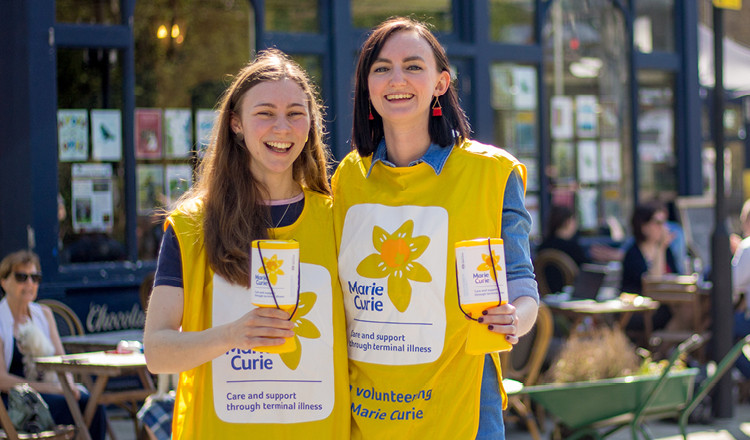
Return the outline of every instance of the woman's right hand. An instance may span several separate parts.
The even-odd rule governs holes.
[[[294,323],[289,320],[290,317],[288,313],[282,310],[271,307],[259,307],[247,313],[237,320],[231,323],[228,328],[230,340],[234,342],[234,346],[245,349],[252,349],[263,346],[274,346],[283,344],[285,339],[294,336]]]

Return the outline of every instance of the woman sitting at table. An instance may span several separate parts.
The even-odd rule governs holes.
[[[5,295],[0,302],[0,365],[5,367],[0,369],[0,389],[4,403],[8,404],[7,392],[17,384],[26,383],[39,392],[49,407],[53,419],[59,424],[75,424],[64,397],[62,387],[57,381],[45,381],[36,373],[33,361],[29,357],[45,355],[63,355],[64,351],[55,320],[49,307],[35,303],[41,278],[39,257],[31,251],[21,250],[6,256],[0,263],[0,284]],[[106,430],[106,414],[103,406],[98,406],[89,430],[93,440],[104,439]],[[71,383],[73,391],[83,412],[89,396],[87,391]]]
[[[578,226],[574,211],[568,207],[559,205],[554,205],[550,210],[549,216],[546,223],[546,230],[544,238],[542,242],[537,249],[537,252],[547,249],[553,249],[561,251],[568,255],[580,267],[582,264],[590,262],[584,249],[579,245],[577,240]],[[550,292],[558,292],[562,291],[564,284],[563,274],[558,268],[549,266],[545,268],[545,275]]]
[[[666,227],[667,213],[665,206],[655,203],[650,203],[637,206],[631,219],[631,225],[635,240],[626,250],[622,265],[621,291],[629,293],[642,294],[642,279],[644,275],[659,276],[669,273],[676,273],[676,267],[674,258],[669,248],[673,236]],[[672,314],[668,306],[662,304],[653,315],[653,329],[663,329],[671,319]],[[642,316],[634,316],[628,324],[628,330],[643,330]]]

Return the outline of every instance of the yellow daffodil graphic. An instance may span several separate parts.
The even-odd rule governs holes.
[[[271,284],[271,285],[275,285],[278,280],[278,275],[284,275],[284,272],[281,270],[284,260],[278,260],[275,253],[271,258],[267,258],[263,257],[264,265],[261,265],[258,272],[261,274],[266,274]]]
[[[357,273],[363,277],[374,278],[381,278],[388,277],[387,285],[389,298],[399,312],[405,312],[410,303],[412,288],[409,281],[428,282],[432,281],[431,275],[423,265],[415,261],[428,247],[430,240],[427,236],[412,237],[414,225],[413,220],[409,220],[404,223],[391,235],[378,225],[373,227],[373,244],[377,252],[370,255],[360,262],[357,268]]]
[[[299,305],[292,319],[295,326],[292,330],[296,333],[294,337],[297,349],[290,352],[280,354],[281,359],[288,368],[295,371],[298,366],[301,358],[302,346],[299,336],[310,339],[318,339],[321,335],[319,329],[309,320],[302,317],[309,313],[313,308],[317,300],[317,295],[313,292],[304,292],[300,294]]]
[[[481,271],[488,271],[492,279],[496,281],[496,272],[500,272],[502,270],[499,264],[499,257],[496,255],[494,250],[492,250],[490,255],[482,254],[482,258],[484,262],[478,266],[476,270]],[[495,270],[491,270],[493,265],[494,265]]]

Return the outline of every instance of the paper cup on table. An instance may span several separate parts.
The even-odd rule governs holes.
[[[484,238],[457,242],[455,246],[457,270],[457,283],[459,290],[459,300],[463,311],[470,314],[475,319],[482,316],[482,311],[508,302],[507,284],[503,240],[498,238]],[[467,335],[466,352],[470,354],[484,354],[492,352],[510,350],[513,346],[505,339],[505,335],[495,333],[489,330],[486,325],[472,320],[469,324],[469,330]]]
[[[253,304],[259,307],[277,307],[292,314],[297,304],[299,289],[299,243],[292,240],[254,240],[252,244],[251,252],[250,283]],[[272,353],[282,353],[296,350],[296,344],[294,338],[286,338],[285,344],[278,346],[259,347],[254,350]]]

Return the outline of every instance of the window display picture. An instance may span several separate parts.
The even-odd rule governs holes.
[[[571,139],[573,136],[573,101],[571,96],[555,96],[551,98],[550,109],[550,125],[551,135],[553,139]]]
[[[160,165],[137,165],[136,170],[137,196],[137,210],[139,215],[149,215],[155,208],[164,206],[165,202],[164,189],[164,168]]]
[[[599,167],[597,151],[597,145],[596,141],[588,140],[578,142],[577,149],[578,180],[580,184],[595,183],[599,180]]]
[[[139,159],[153,159],[162,157],[162,111],[159,109],[151,109],[139,108],[135,110],[135,131],[136,157]]]
[[[166,165],[166,187],[167,193],[166,195],[167,201],[170,205],[180,198],[190,187],[192,182],[192,168],[188,165]]]
[[[82,163],[73,165],[72,170],[72,223],[75,233],[90,232],[112,232],[113,214],[112,169],[111,164],[100,164]]]
[[[60,109],[57,114],[59,160],[64,162],[83,161],[88,160],[88,117],[87,110],[83,109]]]
[[[575,97],[576,113],[576,122],[577,136],[583,138],[591,138],[596,137],[598,132],[597,107],[597,97],[592,95],[579,95]]]
[[[189,156],[192,145],[192,115],[190,109],[164,109],[164,143],[165,157],[172,158],[184,158]]]
[[[552,149],[553,163],[555,167],[556,173],[555,177],[559,183],[563,183],[575,180],[576,174],[576,165],[574,160],[575,156],[573,143],[569,142],[553,142]]]
[[[91,111],[92,143],[92,157],[94,160],[107,161],[117,161],[121,160],[122,154],[121,115],[120,110],[95,109]]]
[[[196,146],[198,157],[201,158],[204,156],[206,150],[210,144],[214,124],[217,116],[216,112],[210,109],[198,109],[196,112]]]

